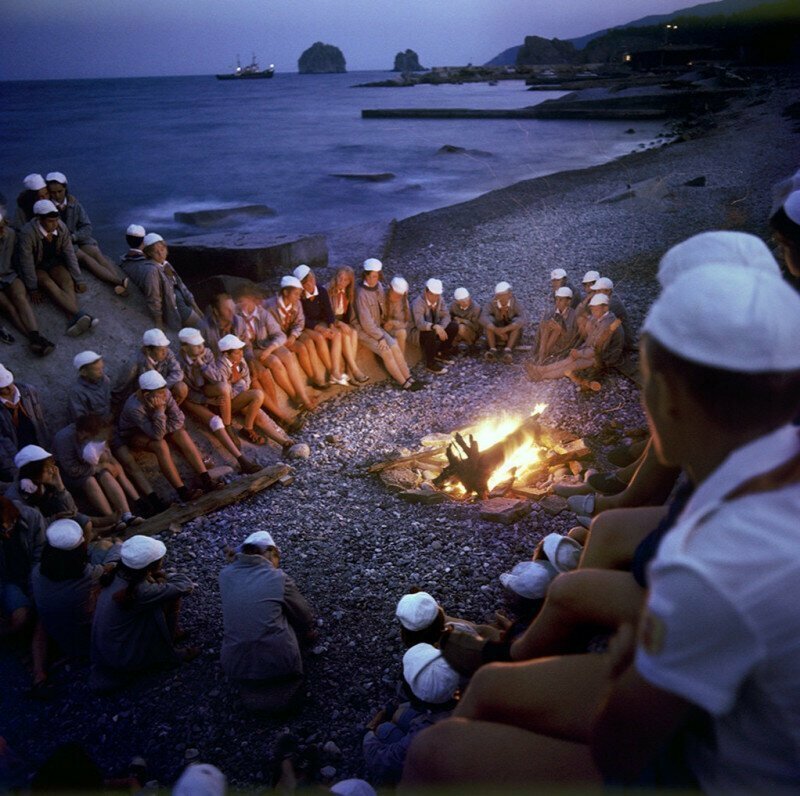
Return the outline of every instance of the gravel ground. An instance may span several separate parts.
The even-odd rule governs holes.
[[[23,695],[30,681],[17,656],[3,650],[0,732],[22,761],[10,773],[19,784],[61,741],[80,740],[108,773],[123,772],[133,754],[147,757],[153,778],[172,784],[181,770],[187,749],[222,768],[235,786],[265,788],[270,746],[285,725],[309,743],[330,744],[322,762],[336,769],[336,779],[360,774],[363,725],[394,692],[402,650],[392,612],[397,599],[413,584],[431,592],[450,613],[481,621],[504,603],[498,575],[529,554],[542,535],[570,528],[575,518],[566,512],[553,518],[538,508],[512,528],[481,521],[475,506],[455,502],[430,507],[409,505],[388,494],[377,477],[365,475],[364,465],[398,447],[414,447],[424,433],[449,431],[503,410],[528,412],[536,402],[549,403],[544,422],[581,434],[601,459],[623,428],[643,425],[637,389],[621,376],[609,376],[601,393],[586,399],[566,380],[533,385],[525,380],[520,363],[508,366],[464,358],[426,390],[409,396],[384,383],[333,398],[312,418],[300,438],[312,448],[312,458],[298,463],[294,485],[269,489],[247,502],[190,523],[178,535],[167,538],[169,567],[188,572],[201,587],[184,603],[183,619],[193,642],[204,646],[204,656],[181,669],[145,677],[117,696],[97,697],[86,688],[87,667],[73,664],[54,673],[65,693],[49,704],[30,702]],[[462,283],[483,301],[496,281],[508,278],[534,318],[543,310],[550,269],[564,266],[575,285],[589,267],[613,278],[637,326],[656,293],[653,275],[660,255],[673,243],[707,228],[738,228],[765,235],[771,183],[796,169],[797,135],[780,112],[799,97],[797,84],[747,98],[716,117],[717,126],[702,137],[631,156],[611,164],[522,183],[465,204],[400,221],[386,268],[418,285],[429,276],[443,277],[448,293]],[[319,612],[320,643],[307,662],[308,700],[288,724],[244,714],[218,667],[221,621],[216,575],[225,562],[225,549],[258,528],[271,530],[282,550],[284,566]],[[634,183],[655,177],[664,178],[662,196],[598,205],[598,201]],[[705,188],[683,187],[683,183],[704,174]]]

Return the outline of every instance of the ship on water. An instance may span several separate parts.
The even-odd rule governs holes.
[[[237,66],[233,73],[217,74],[216,77],[219,80],[235,80],[258,79],[268,79],[274,77],[274,66],[272,63],[267,69],[261,69],[256,60],[254,53],[250,64],[243,67],[240,62],[239,56],[237,56]]]

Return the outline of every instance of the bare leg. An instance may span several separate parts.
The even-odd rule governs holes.
[[[182,405],[188,395],[188,387],[185,382],[181,381],[174,384],[170,389],[172,395],[178,405]]]
[[[193,441],[184,428],[180,428],[168,436],[169,441],[177,447],[195,472],[204,474],[207,470],[201,455]]]
[[[135,460],[129,448],[123,445],[117,448],[113,451],[114,455],[122,465],[125,472],[130,478],[139,494],[144,495],[149,495],[154,491],[152,486]]]
[[[114,510],[126,513],[130,512],[130,507],[127,501],[124,493],[120,485],[110,473],[106,471],[100,474],[98,480],[103,491],[109,502]]]
[[[528,367],[527,370],[530,377],[536,381],[554,379],[560,378],[566,376],[575,371],[588,368],[594,366],[594,357],[582,356],[575,358],[570,356],[556,362],[542,366]]]
[[[340,329],[331,326],[332,336],[327,342],[330,348],[330,355],[331,363],[330,372],[337,379],[341,378],[344,372],[343,353],[343,335]]]
[[[282,408],[278,398],[277,387],[270,369],[262,365],[255,359],[250,366],[253,373],[254,380],[261,389],[264,395],[263,400],[262,407],[280,422],[291,422],[292,416]]]
[[[263,394],[261,390],[256,389],[252,389],[243,392],[232,399],[232,411],[235,415],[241,413],[243,416],[243,427],[252,431],[256,417],[260,411],[263,400]]]
[[[509,333],[506,339],[506,350],[510,352],[517,346],[520,340],[522,333],[522,329],[519,327],[514,327]]]
[[[302,344],[308,356],[308,360],[312,372],[308,374],[315,386],[322,386],[326,384],[326,373],[325,368],[321,359],[318,355],[315,340],[309,336]]]
[[[497,340],[496,329],[488,327],[485,329],[487,341],[487,345],[488,349],[497,349]]]
[[[129,503],[136,501],[140,497],[140,493],[129,479],[121,464],[112,456],[110,463],[110,473],[122,489]],[[141,494],[147,494],[143,492]]]
[[[0,290],[0,310],[9,320],[15,328],[27,335],[32,329],[26,326],[21,315],[16,306],[8,297],[5,291]],[[6,289],[10,294],[13,285]],[[15,283],[20,281],[18,278]]]
[[[399,349],[402,355],[405,357],[408,333],[406,329],[399,329],[392,332],[392,335],[397,343]]]
[[[85,255],[88,259],[93,261],[102,269],[106,276],[103,276],[90,268],[95,275],[104,281],[114,284],[122,284],[124,277],[119,270],[114,262],[104,255],[98,247],[94,245],[82,245],[78,250],[79,260],[81,254]]]
[[[402,382],[405,382],[411,376],[406,359],[398,345],[391,345],[390,350],[394,358],[397,369],[402,378]]]
[[[83,486],[87,498],[94,509],[102,516],[107,516],[112,514],[113,510],[103,490],[95,477],[92,476],[87,479]]]
[[[343,323],[341,327],[343,334],[343,347],[342,352],[349,371],[352,376],[357,379],[363,379],[364,375],[357,363],[356,359],[358,347],[358,335],[355,329]]]
[[[285,348],[281,347],[276,352],[284,366],[289,377],[296,398],[307,409],[312,410],[316,407],[317,401],[311,398],[308,392],[305,378],[302,372],[297,359],[292,352]]]
[[[270,371],[277,386],[281,388],[292,401],[297,398],[296,390],[289,376],[288,370],[281,357],[276,352],[268,356],[264,362],[265,367]],[[291,353],[284,349],[290,357]]]
[[[301,338],[305,336],[308,341],[313,344],[314,350],[322,365],[328,372],[332,372],[332,364],[328,340],[317,330],[306,329],[301,336]]]
[[[392,345],[386,350],[378,354],[381,358],[386,368],[390,375],[399,385],[403,385],[409,377],[408,374],[407,364],[404,368],[398,361],[399,357],[404,365],[405,361],[396,345]]]
[[[38,268],[36,272],[39,286],[51,299],[54,303],[68,315],[73,316],[79,311],[71,277],[68,282],[58,278],[56,273],[59,269],[66,274],[63,268],[59,266],[52,269],[49,273]]]
[[[263,411],[259,409],[256,415],[254,423],[256,427],[262,430],[268,437],[283,447],[286,447],[294,443],[290,437],[273,421]]]
[[[210,422],[214,417],[218,417],[205,406],[189,401],[185,401],[183,407],[184,411],[202,423],[202,425],[210,430]],[[226,451],[238,459],[241,455],[241,450],[234,444],[225,428],[222,428],[211,432]]]
[[[225,426],[229,426],[232,421],[231,396],[230,384],[224,383],[219,383],[206,385],[203,390],[204,394],[209,397],[218,401],[220,412],[220,416]]]
[[[173,488],[177,489],[185,485],[176,467],[166,440],[149,440],[143,445],[144,449],[155,455],[157,459],[159,467],[163,475]]]
[[[550,585],[545,602],[540,612],[522,636],[512,644],[512,659],[517,660],[528,660],[545,656],[575,652],[574,643],[578,632],[588,627],[598,626],[613,629],[626,622],[637,623],[645,592],[629,573],[611,570],[591,569],[580,569],[557,576]]]
[[[592,522],[590,532],[582,554],[579,566],[583,568],[619,569],[629,570],[636,547],[658,524],[668,511],[664,506],[610,510],[596,516]]]
[[[107,267],[101,259],[97,259],[91,255],[83,248],[79,248],[76,252],[77,259],[82,269],[84,268],[102,281],[112,284],[118,284],[122,281],[114,275]]]

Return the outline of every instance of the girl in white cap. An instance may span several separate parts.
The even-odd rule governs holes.
[[[193,591],[194,585],[185,574],[166,575],[162,567],[167,546],[152,537],[137,535],[125,540],[120,549],[120,560],[115,569],[101,578],[103,588],[97,601],[92,627],[91,644],[91,686],[97,690],[109,690],[124,686],[132,676],[151,670],[190,661],[200,654],[200,648],[175,646],[183,634],[177,625],[181,599]]]
[[[121,274],[114,263],[102,253],[97,242],[92,236],[92,224],[86,212],[76,197],[70,194],[66,176],[60,172],[50,172],[45,177],[49,198],[56,206],[60,216],[69,231],[78,261],[100,280],[114,286],[114,292],[120,296],[128,296],[128,278]]]
[[[353,324],[355,317],[355,272],[350,266],[340,266],[327,286],[337,328],[342,332],[342,354],[345,360],[350,376],[359,384],[365,383],[369,379],[359,367],[356,359],[358,348],[358,333]]]
[[[381,358],[389,374],[403,390],[416,391],[422,389],[426,384],[412,378],[406,361],[394,337],[381,327],[386,311],[386,293],[381,281],[382,262],[372,257],[364,261],[361,282],[357,289],[356,306],[354,325],[357,330],[359,341]]]
[[[396,341],[401,351],[405,357],[407,339],[412,323],[411,311],[408,297],[409,286],[406,280],[400,276],[395,276],[391,281],[386,296],[386,310],[382,326]]]
[[[317,355],[328,373],[332,383],[344,386],[349,386],[349,380],[343,369],[343,354],[342,332],[336,325],[330,298],[325,287],[317,284],[314,272],[308,265],[300,264],[292,273],[301,283],[303,290],[301,296],[305,325],[301,338],[308,337],[314,344]]]
[[[41,291],[48,295],[55,305],[70,317],[67,334],[74,336],[82,334],[97,324],[97,319],[80,309],[75,293],[85,293],[86,287],[70,238],[70,233],[60,219],[57,208],[50,200],[38,200],[34,206],[34,218],[20,230],[18,240],[18,252],[20,272],[33,304],[42,303]]]

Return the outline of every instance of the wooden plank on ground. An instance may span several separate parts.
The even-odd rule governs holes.
[[[242,477],[219,489],[206,493],[189,504],[173,506],[169,509],[147,520],[142,524],[128,529],[126,536],[142,534],[151,535],[173,529],[193,519],[213,512],[263,490],[275,483],[290,472],[291,468],[285,464],[281,463],[266,467],[254,474]]]
[[[368,469],[369,473],[381,472],[385,470],[403,466],[410,463],[423,463],[435,458],[445,453],[448,445],[444,445],[427,450],[416,452],[410,455],[372,464]]]

